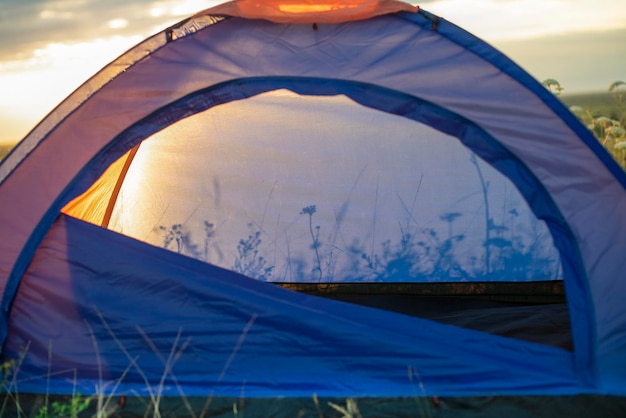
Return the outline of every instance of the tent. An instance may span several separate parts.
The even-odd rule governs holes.
[[[2,356],[19,363],[16,384],[22,392],[72,394],[105,392],[195,396],[268,397],[354,396],[626,395],[626,280],[626,176],[581,123],[545,88],[504,55],[457,26],[418,7],[390,0],[240,0],[208,9],[143,41],[89,79],[31,131],[0,165],[0,264]]]

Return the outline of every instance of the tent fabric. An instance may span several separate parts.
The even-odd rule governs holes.
[[[14,303],[6,352],[23,358],[18,377],[21,391],[37,393],[45,392],[50,374],[56,393],[92,393],[97,386],[105,390],[116,387],[119,394],[134,389],[146,394],[147,386],[141,374],[149,377],[150,389],[157,393],[161,376],[167,375],[161,394],[195,396],[210,393],[216,396],[279,396],[354,396],[465,395],[483,393],[529,393],[560,394],[577,391],[577,378],[571,367],[572,353],[564,350],[471,331],[393,313],[295,293],[190,259],[182,263],[179,255],[62,215],[51,229],[22,282]],[[125,378],[116,386],[123,372]]]
[[[37,278],[34,287],[45,286],[47,276],[41,260],[52,260],[41,245],[49,230],[57,252],[57,280],[73,280],[74,268],[98,271],[97,252],[75,252],[55,236],[66,229],[113,239],[112,246],[128,242],[110,231],[96,230],[58,215],[67,204],[90,188],[113,163],[149,136],[185,118],[212,107],[230,103],[247,103],[253,97],[282,89],[323,98],[344,95],[363,106],[407,118],[461,140],[468,149],[507,176],[521,194],[535,217],[545,222],[559,253],[568,302],[574,347],[574,354],[455,328],[442,328],[437,324],[286,292],[226,272],[233,294],[220,296],[216,301],[250,300],[249,288],[258,289],[259,307],[283,316],[284,304],[322,306],[318,312],[330,334],[328,344],[335,350],[331,361],[311,363],[310,376],[319,370],[335,377],[337,386],[325,389],[328,396],[362,393],[407,393],[407,379],[368,380],[387,366],[407,365],[408,355],[427,359],[447,373],[426,372],[428,383],[446,393],[462,393],[461,386],[479,393],[598,393],[624,395],[626,374],[626,307],[623,303],[626,238],[626,177],[593,137],[551,94],[513,62],[477,38],[450,23],[420,9],[334,24],[279,24],[264,20],[205,14],[180,23],[145,41],[97,74],[55,110],[0,164],[0,272],[1,304],[0,339],[8,344],[32,326],[27,312],[37,304],[29,301],[19,317],[17,308],[29,295],[27,282]],[[159,258],[139,264],[125,263],[129,269],[173,269],[167,280],[186,283],[185,275],[221,276],[206,263],[158,250]],[[349,363],[359,347],[336,337],[351,327],[337,318],[345,318],[365,344],[398,341],[389,351],[375,351],[375,362]],[[72,304],[83,296],[66,289],[63,298],[70,308],[57,307],[61,322],[78,320]],[[252,307],[222,332],[231,334],[229,354],[250,317]],[[146,286],[142,306],[150,307],[168,286]],[[43,369],[41,344],[28,360],[33,374]],[[306,335],[282,323],[268,328],[274,330],[285,326],[293,347]],[[125,253],[116,247],[100,252],[111,264]],[[364,319],[386,331],[368,338]],[[321,327],[314,315],[302,313],[311,323],[309,338]],[[116,374],[129,365],[118,351]],[[289,377],[285,371],[274,388],[286,388]],[[84,333],[64,340],[67,344],[88,340]],[[156,251],[134,241],[128,248]],[[459,374],[445,362],[461,367],[468,374]],[[364,368],[347,373],[346,363]],[[294,386],[284,396],[300,396]],[[364,379],[362,386],[340,385]],[[257,355],[256,360],[265,366],[272,363]],[[140,271],[130,275],[140,283]],[[14,355],[23,341],[11,347]],[[444,347],[444,358],[434,358]],[[81,257],[90,257],[91,268]],[[242,123],[254,115],[242,115]],[[75,277],[91,277],[77,271]],[[32,391],[42,389],[33,382]],[[450,120],[455,129],[447,132]],[[115,278],[121,271],[108,272]]]

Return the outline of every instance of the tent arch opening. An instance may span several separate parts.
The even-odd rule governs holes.
[[[555,239],[555,244],[567,259],[576,259],[576,248],[562,244],[572,240],[571,234],[558,209],[541,184],[523,163],[490,135],[475,124],[452,112],[421,99],[377,86],[342,80],[323,80],[299,77],[264,77],[237,80],[197,91],[157,111],[130,127],[116,138],[87,165],[67,190],[66,197],[60,201],[65,213],[72,213],[66,203],[94,182],[112,162],[153,135],[180,121],[219,105],[246,99],[269,92],[284,89],[302,96],[320,97],[345,96],[352,101],[368,108],[399,116],[418,122],[459,140],[474,153],[508,178],[526,200],[530,209],[538,219],[545,221]],[[577,265],[574,276],[580,277],[584,274]],[[102,160],[106,154],[107,161]],[[89,216],[78,216],[83,219]]]
[[[560,250],[561,255],[555,275],[543,279],[548,280],[567,278],[565,283],[580,282],[584,276],[580,263],[576,261],[578,251],[566,224],[541,184],[523,164],[492,137],[475,124],[456,114],[426,101],[399,92],[368,84],[338,80],[285,77],[265,77],[238,80],[198,91],[161,109],[128,129],[109,144],[106,153],[120,155],[137,146],[145,139],[149,139],[143,146],[149,144],[153,137],[174,124],[223,105],[236,105],[272,92],[287,91],[287,98],[295,96],[333,99],[340,96],[354,104],[381,113],[399,116],[455,139],[474,153],[466,155],[468,166],[473,167],[472,175],[478,179],[482,175],[474,157],[478,156],[487,161],[508,178],[514,181],[518,193],[531,203],[527,212],[532,211],[537,219],[545,220],[554,238],[554,246]],[[252,252],[261,250],[255,232],[263,233],[263,246],[269,239],[268,234],[262,231],[247,230],[247,225],[232,236],[236,239],[230,246],[235,262],[231,260],[222,265],[215,259],[224,249],[207,245],[203,248],[199,239],[194,244],[184,234],[182,221],[172,221],[153,225],[152,231],[128,234],[145,241],[145,234],[153,233],[152,245],[165,246],[176,251],[193,257],[201,253],[214,258],[205,260],[226,268],[234,268],[238,261],[238,272],[267,281],[288,282],[333,282],[322,278],[329,266],[323,267],[323,258],[313,251],[307,254],[313,261],[304,267],[300,266],[299,274],[306,272],[310,279],[294,279],[294,265],[284,268],[280,281],[276,279],[277,270],[267,255],[263,256],[265,263],[252,259],[245,260],[245,251]],[[491,230],[491,236],[480,236],[479,247],[496,249],[501,253],[515,245],[512,239],[507,240],[505,235],[512,236],[513,232],[503,232],[507,227],[494,216],[485,216],[480,213],[481,233]],[[290,214],[306,227],[307,216],[312,222],[313,230],[303,230],[303,246],[316,244],[315,229],[316,221],[321,214],[319,203],[313,211],[310,206],[317,202],[304,199],[301,205],[292,207]],[[456,245],[457,234],[453,233],[458,218],[464,214],[451,210],[434,217],[449,233],[446,238],[444,232],[438,231],[439,247],[431,246],[440,250],[447,245]],[[426,267],[418,269],[419,280],[425,281],[442,280],[441,276],[433,273],[438,266],[436,261],[429,260]],[[469,278],[462,275],[468,268],[455,268],[454,263],[448,260],[448,281],[465,281]],[[220,228],[219,222],[206,218],[199,221],[200,228]],[[411,267],[396,264],[395,279],[410,271]],[[572,321],[585,324],[587,319],[577,318],[582,311],[578,305],[575,313],[570,312]],[[537,277],[521,276],[509,281],[542,280]],[[575,285],[567,288],[568,299],[581,288]],[[384,270],[388,278],[394,275],[389,273],[391,261],[397,261],[388,259]],[[369,249],[356,255],[362,258],[375,253]],[[507,280],[502,276],[490,278],[482,274],[482,280]],[[507,217],[518,216],[517,209],[510,207]],[[345,277],[342,281],[353,282],[363,280],[363,278]],[[129,233],[119,224],[111,229],[124,233]],[[486,202],[483,192],[476,192],[479,202]],[[411,198],[408,194],[401,204],[406,209]],[[483,179],[482,186],[488,189],[494,185]],[[270,183],[264,196],[271,196],[273,188]],[[351,246],[349,242],[342,250],[356,249],[357,245]],[[214,193],[217,186],[213,182],[208,193]],[[184,245],[195,246],[192,250],[185,253]],[[354,184],[358,176],[354,175],[347,183]],[[380,240],[378,251],[383,251],[384,240]],[[341,209],[343,201],[339,201],[334,210]],[[399,241],[408,236],[401,231]],[[286,258],[289,250],[285,249],[281,257]],[[589,329],[588,325],[582,325],[580,329]],[[351,192],[346,188],[344,197]],[[216,232],[204,230],[208,235]],[[330,219],[327,225],[337,221]],[[485,239],[492,241],[486,246]],[[373,255],[367,263],[372,263]],[[395,255],[402,251],[396,249]],[[363,239],[360,243],[363,251]],[[527,257],[523,262],[530,262]],[[377,275],[374,280],[381,279]],[[291,273],[284,273],[285,269]]]

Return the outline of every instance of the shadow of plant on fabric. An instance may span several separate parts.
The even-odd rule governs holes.
[[[183,224],[177,223],[168,227],[161,225],[157,228],[162,236],[162,241],[161,246],[166,249],[185,255],[208,262],[215,261],[219,262],[223,259],[223,255],[219,246],[214,240],[217,232],[217,229],[215,224],[205,220],[203,223],[203,228],[204,236],[202,242],[198,243],[194,242],[191,231],[187,230]]]
[[[357,233],[348,240],[342,226],[348,211],[349,197],[336,211],[321,213],[318,204],[305,205],[299,212],[300,218],[306,219],[306,224],[301,226],[297,252],[287,233],[283,265],[276,265],[281,259],[277,252],[276,238],[271,238],[257,223],[249,222],[247,236],[236,241],[236,251],[225,251],[235,256],[231,264],[224,260],[222,252],[216,241],[219,232],[212,221],[203,220],[204,236],[200,242],[193,241],[190,231],[181,223],[159,227],[164,248],[211,263],[212,254],[217,264],[246,276],[265,281],[283,281],[287,278],[297,282],[435,282],[439,281],[550,280],[560,277],[561,271],[560,263],[547,228],[540,228],[539,221],[512,200],[508,202],[505,194],[495,217],[491,201],[491,184],[484,175],[476,157],[472,154],[469,161],[476,169],[478,191],[472,194],[481,196],[482,204],[468,214],[468,209],[448,210],[437,216],[438,227],[427,221],[418,220],[414,208],[419,189],[410,205],[397,195],[405,217],[397,222],[398,229],[395,234],[386,227],[386,237],[376,244],[376,225],[382,225],[376,218],[376,207],[369,229],[358,230],[352,225],[347,229]],[[472,228],[471,240],[468,244],[468,228]],[[327,223],[315,221],[320,215]],[[264,246],[265,239],[274,245]],[[525,212],[529,219],[520,218]],[[303,223],[296,218],[294,225]],[[357,208],[359,213],[364,213],[363,208]],[[484,233],[480,234],[481,223]]]
[[[246,239],[240,239],[237,248],[237,255],[233,267],[234,271],[246,276],[255,278],[262,281],[267,281],[271,280],[274,266],[267,266],[267,261],[259,252],[259,247],[262,241],[260,237],[262,231],[253,229],[253,224],[249,224],[250,233]]]

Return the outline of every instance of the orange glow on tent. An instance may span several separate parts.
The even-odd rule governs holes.
[[[206,15],[224,15],[240,17],[251,19],[263,19],[280,23],[337,23],[365,19],[375,16],[402,11],[417,13],[418,7],[404,2],[393,0],[348,0],[342,1],[332,0],[242,0],[235,2],[227,2],[199,13],[195,16]]]
[[[70,202],[62,209],[63,213],[100,226],[107,227],[110,219],[115,202],[125,176],[140,145],[137,145],[111,165],[102,175],[87,191]]]
[[[280,11],[291,13],[297,13],[326,12],[330,11],[334,9],[336,5],[328,3],[329,4],[318,4],[296,3],[288,3],[284,4],[279,4],[278,6]],[[354,8],[354,5],[349,5],[348,8]]]

